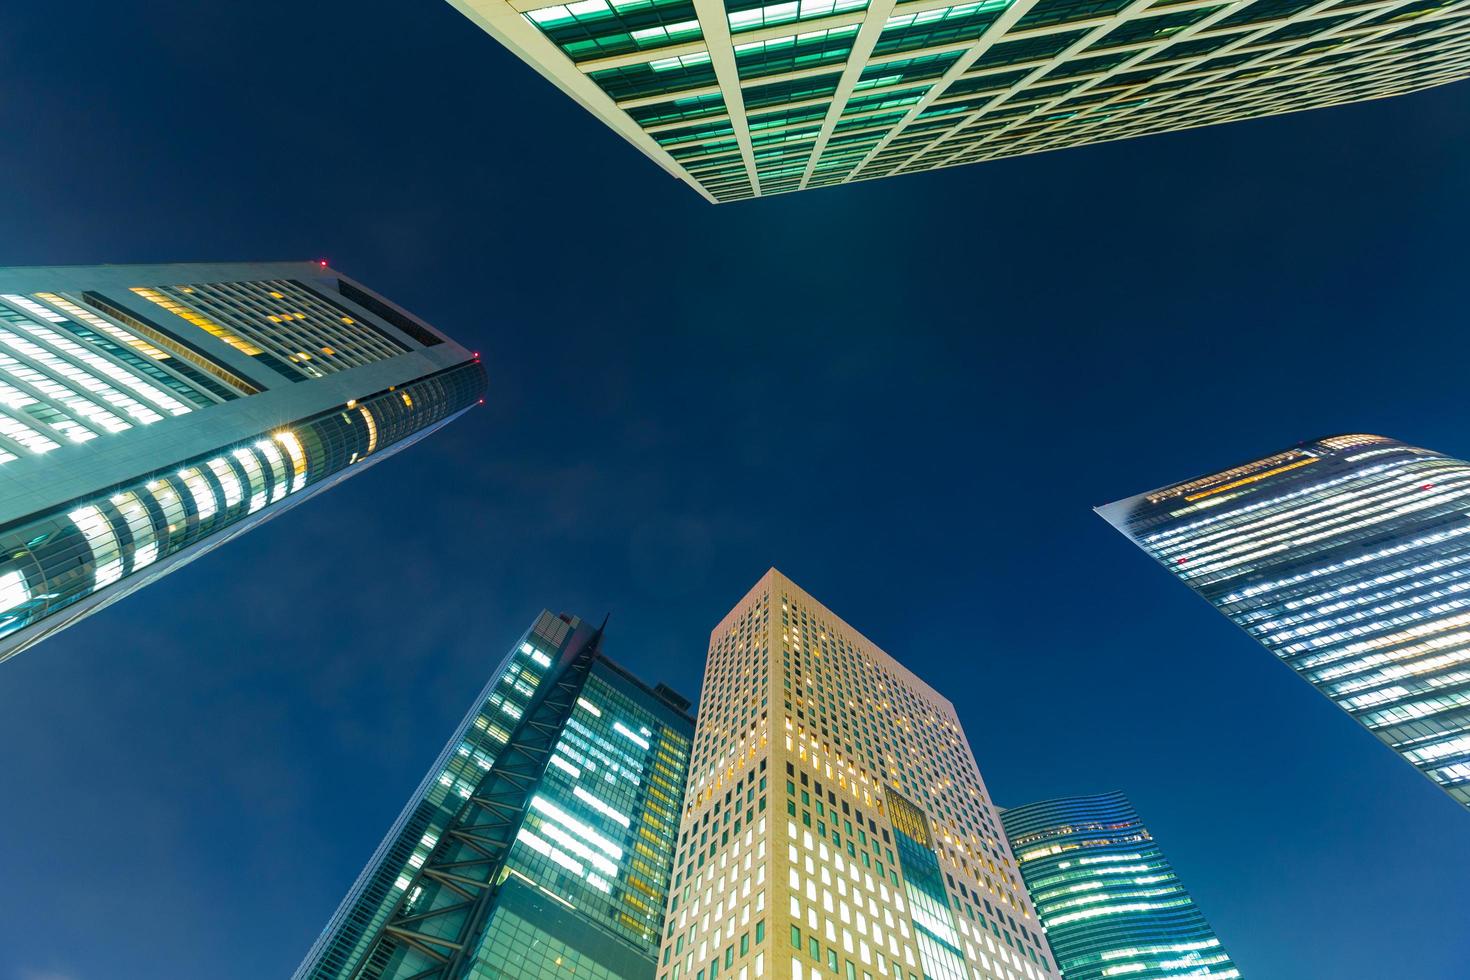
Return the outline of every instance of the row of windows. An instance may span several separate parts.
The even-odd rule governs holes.
[[[290,379],[317,378],[405,353],[409,348],[371,322],[358,317],[333,304],[296,281],[226,282],[134,288],[132,292],[200,327],[246,355],[266,363]]]
[[[376,450],[398,442],[469,406],[478,396],[481,370],[477,364],[465,365],[223,449],[209,457],[185,461],[97,497],[64,505],[64,509],[9,528],[0,539],[5,555],[0,570],[0,637],[41,621],[88,596],[139,572],[342,470]]]
[[[896,163],[909,160],[901,172],[911,172],[943,165],[955,165],[1029,151],[1067,146],[1104,139],[1239,118],[1257,104],[1277,112],[1283,93],[1254,88],[1237,92],[1237,104],[1221,100],[1197,101],[1194,116],[1163,102],[1157,112],[1122,116],[1114,119],[1108,112],[1148,105],[1141,101],[1118,103],[1094,114],[1063,113],[1045,117],[1042,124],[1016,128],[971,154],[961,153],[963,140],[948,140],[942,153],[909,159],[909,154],[886,154],[861,174],[863,178],[889,174]],[[1301,91],[1299,108],[1370,96],[1368,88],[1355,95],[1340,91],[1324,90],[1306,67],[1280,75],[1277,84],[1292,85],[1295,75],[1301,75],[1310,90]],[[1052,74],[1057,75],[1092,67],[1088,62],[1119,61],[1136,56],[1136,51],[1126,51],[1107,59],[1080,59],[1066,63]],[[1378,77],[1365,74],[1361,84],[1383,90],[1384,95],[1413,80],[1409,78]],[[1192,78],[1158,84],[1158,92],[1196,84]],[[1090,126],[1074,135],[1052,130],[1056,125]],[[1339,90],[1359,84],[1349,76],[1334,76]],[[1417,70],[1427,78],[1434,67],[1428,63]],[[1257,54],[1227,59],[1237,63]],[[1208,98],[1207,89],[1199,89],[1200,96]],[[1374,62],[1364,62],[1365,73]],[[1341,42],[1332,40],[1327,47]],[[1034,136],[1041,142],[1027,140]]]
[[[1195,503],[1173,507],[1168,514],[1140,513],[1140,542],[1163,564],[1216,605],[1265,646],[1442,785],[1466,782],[1458,769],[1470,762],[1470,716],[1461,708],[1462,692],[1470,688],[1470,524],[1463,514],[1470,495],[1470,465],[1408,447],[1359,447],[1297,450],[1290,462],[1271,457],[1237,480],[1211,485],[1208,510]],[[1162,497],[1149,507],[1167,507],[1173,500]]]
[[[48,453],[67,442],[77,443],[151,424],[215,403],[212,398],[157,364],[169,356],[121,327],[54,293],[32,295],[5,294],[0,309],[0,464],[27,455]]]
[[[702,35],[693,3],[688,0],[576,0],[571,3],[544,7],[527,12],[523,16],[574,61],[618,55],[643,50],[651,50],[685,41],[701,39]]]
[[[731,857],[750,854],[738,829],[746,796],[763,800],[767,759],[776,753],[768,739],[768,683],[778,663],[785,694],[787,775],[781,780],[792,853],[773,853],[791,903],[786,924],[814,932],[817,953],[806,948],[805,968],[825,978],[843,975],[849,959],[857,976],[890,977],[895,964],[920,976],[920,957],[936,948],[907,918],[903,879],[883,811],[880,766],[897,779],[917,779],[956,814],[939,813],[949,829],[933,837],[953,870],[936,873],[939,912],[949,917],[950,891],[958,914],[962,896],[973,896],[979,909],[950,933],[962,946],[949,947],[949,965],[961,954],[990,977],[1045,976],[1051,967],[1023,938],[1036,936],[1025,929],[1002,930],[1005,906],[1024,918],[1028,907],[1017,894],[1019,885],[994,834],[956,835],[962,811],[981,829],[993,818],[982,796],[949,797],[942,780],[924,777],[912,764],[931,756],[944,768],[974,769],[952,717],[938,710],[899,669],[802,596],[760,590],[722,624],[710,644],[692,772],[665,943],[664,979],[709,977],[708,949],[720,947],[710,931],[723,925],[701,902],[720,904],[721,890],[731,888]],[[996,872],[989,886],[972,888],[960,862],[977,870],[982,857]],[[736,948],[733,971],[749,967]],[[889,752],[911,764],[886,766]],[[871,774],[864,779],[861,768],[871,751]],[[894,726],[901,711],[908,729]],[[883,718],[884,701],[895,710]],[[763,882],[764,868],[750,872]]]
[[[673,861],[674,841],[686,774],[689,744],[687,736],[663,723],[656,713],[593,673],[577,701],[524,823],[508,864],[540,888],[557,895],[652,956],[658,948]]]
[[[93,292],[75,296],[44,292],[0,295],[0,463],[156,423],[259,390],[172,333],[127,312]],[[263,360],[293,380],[322,376],[406,352],[410,348],[345,307],[293,280],[133,288],[135,295],[181,317],[250,357]]]
[[[962,122],[976,111],[1013,124],[1002,133],[976,132],[976,140],[935,139],[932,154],[886,153],[855,174],[859,179],[1108,138],[1119,128],[1131,134],[1185,125],[1161,99],[1182,89],[1190,92],[1190,110],[1213,119],[1236,118],[1255,103],[1280,112],[1282,93],[1234,104],[1198,100],[1201,76],[1158,78],[1158,73],[1198,69],[1180,61],[1239,42],[1260,30],[1256,48],[1215,58],[1206,71],[1224,71],[1255,58],[1266,58],[1265,66],[1245,68],[1246,74],[1220,78],[1224,83],[1275,73],[1270,84],[1281,85],[1302,74],[1301,107],[1368,95],[1394,87],[1393,79],[1374,76],[1315,78],[1296,66],[1273,62],[1271,56],[1354,44],[1351,55],[1367,66],[1379,63],[1399,43],[1407,51],[1420,29],[1429,31],[1432,59],[1455,35],[1438,31],[1440,23],[1414,24],[1386,45],[1367,47],[1362,33],[1325,39],[1316,49],[1301,48],[1301,41],[1362,23],[1362,31],[1381,30],[1396,17],[1434,15],[1445,9],[1445,0],[1422,0],[1422,9],[1408,13],[1378,9],[1331,15],[1282,27],[1278,21],[1310,6],[1301,0],[1260,0],[1229,11],[1220,6],[1147,13],[1095,34],[1092,27],[1123,9],[1120,0],[1046,0],[1033,6],[1010,30],[1052,29],[1052,33],[992,42],[970,69],[979,73],[1014,64],[1036,65],[1086,43],[1092,55],[1070,58],[1051,72],[1054,79],[1096,74],[1128,61],[1150,60],[1151,70],[1118,78],[1114,84],[1146,88],[1155,100],[1121,100],[1091,112],[1071,108],[1037,116],[1017,106],[981,103],[924,113],[928,122],[949,114]],[[848,25],[746,45],[738,42],[741,31],[802,20],[860,8],[828,3],[750,4],[728,7],[741,78],[802,72],[816,66],[845,63],[857,25]],[[870,57],[975,41],[984,37],[1009,4],[1004,0],[983,0],[913,13],[897,8],[886,23]],[[683,98],[720,98],[707,51],[592,72],[592,79],[617,100],[642,99],[662,93],[699,92]],[[819,77],[788,79],[768,86],[743,86],[747,112],[832,95],[836,86],[836,74],[828,81]],[[817,169],[823,181],[845,178],[867,156],[855,150],[822,160]],[[723,197],[752,193],[746,174],[699,177]],[[801,181],[794,167],[767,171],[762,182],[768,193]],[[680,161],[736,148],[734,139],[672,154]],[[881,66],[866,65],[857,89],[887,75],[868,76]],[[1352,95],[1317,94],[1327,80]],[[953,61],[964,53],[958,50],[919,56]],[[1429,77],[1431,64],[1415,67],[1415,77]],[[1087,29],[1055,31],[1056,26],[1085,23]],[[1099,97],[1090,93],[1084,107],[1095,106]],[[893,77],[895,85],[920,76]],[[1175,46],[1168,42],[1181,33],[1187,37]],[[1206,35],[1187,36],[1203,24]],[[960,87],[943,95],[966,94]]]
[[[1051,801],[1009,809],[1004,816],[1025,877],[1058,963],[1068,980],[1104,980],[1117,975],[1164,976],[1173,974],[1233,978],[1240,975],[1130,804],[1119,793],[1105,796]]]

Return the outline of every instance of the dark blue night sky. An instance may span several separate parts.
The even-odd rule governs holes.
[[[284,977],[296,965],[497,660],[543,606],[610,620],[609,652],[638,673],[696,695],[709,629],[773,563],[954,700],[997,802],[1123,789],[1135,801],[1249,980],[1452,980],[1470,975],[1464,893],[1470,874],[1470,816],[1091,513],[1092,506],[1333,431],[1373,431],[1470,457],[1465,407],[1470,87],[715,208],[667,176],[442,2],[14,3],[0,23],[1,265],[324,258],[483,353],[493,380],[488,404],[428,440],[0,668],[0,980]]]

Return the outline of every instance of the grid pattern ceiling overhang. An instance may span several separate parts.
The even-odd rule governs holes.
[[[450,0],[455,6],[668,171],[717,203],[1400,94],[1470,77],[1470,0],[982,0],[960,3],[943,0],[583,0],[553,5],[541,0]]]

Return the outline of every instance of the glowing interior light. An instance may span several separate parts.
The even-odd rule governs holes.
[[[261,440],[255,443],[255,448],[265,457],[271,469],[272,481],[271,502],[276,502],[283,498],[288,491],[286,471],[284,459],[276,443],[269,440]]]
[[[158,547],[152,519],[146,508],[132,491],[128,491],[114,496],[111,501],[121,512],[129,527],[133,541],[133,550],[131,570],[136,571],[153,563],[158,555]]]
[[[275,439],[285,449],[291,460],[294,475],[291,492],[297,492],[305,487],[307,475],[307,457],[298,438],[294,433],[287,430],[276,434]]]
[[[584,866],[531,831],[523,827],[517,834],[517,840],[551,859],[581,877],[585,877],[586,871]]]
[[[264,470],[255,454],[246,448],[238,448],[232,451],[232,455],[246,472],[251,491],[251,500],[247,513],[254,513],[263,507],[267,501],[265,490]]]
[[[573,789],[574,796],[586,803],[595,810],[619,823],[624,827],[630,827],[630,818],[578,786]]]
[[[200,521],[210,520],[217,511],[217,502],[212,489],[197,467],[192,467],[178,472],[178,477],[185,482],[185,486],[194,502]]]
[[[91,420],[100,428],[110,432],[121,431],[132,427],[97,404],[82,397],[74,390],[62,384],[50,375],[37,370],[8,354],[0,353],[0,372],[28,385],[50,399],[68,408],[77,415]],[[49,425],[75,442],[84,442],[96,437],[97,433],[82,425],[74,418],[64,415],[58,415],[48,420]],[[24,345],[16,343],[14,336],[0,329],[0,340],[23,352]],[[57,376],[64,376],[65,372],[57,370]]]
[[[187,414],[191,409],[159,387],[101,356],[54,329],[33,324],[20,324],[30,333],[92,370],[132,389],[175,415]],[[163,417],[120,392],[112,391],[106,400],[120,407],[145,425]],[[51,323],[66,324],[67,319],[27,297],[5,293],[4,299]],[[53,305],[62,305],[85,316],[85,312],[51,294],[40,294],[44,297],[52,296]]]
[[[170,534],[180,529],[187,519],[182,500],[168,480],[154,480],[147,483],[147,490],[154,498],[165,518],[165,531]]]
[[[549,839],[560,845],[572,854],[586,861],[599,870],[610,875],[617,875],[617,867],[610,861],[553,823],[545,822],[541,825],[541,832]]]
[[[369,435],[369,441],[366,449],[364,455],[372,453],[377,446],[378,437],[378,433],[375,416],[364,406],[359,406],[358,410],[361,414],[367,427]]]
[[[223,490],[225,497],[225,505],[227,509],[236,506],[244,499],[244,493],[242,485],[235,473],[228,465],[223,458],[218,457],[207,460],[206,465],[218,480]]]
[[[0,341],[51,372],[53,377],[65,378],[101,401],[119,408],[145,424],[162,419],[161,415],[92,374],[24,337],[6,330],[0,330]],[[98,363],[126,376],[121,370],[50,329],[28,320],[21,320],[16,326],[32,336],[42,339],[83,363],[95,368]],[[87,414],[112,432],[122,431],[131,427],[128,423],[98,405],[78,399],[67,403],[80,412],[87,406]],[[76,396],[74,392],[57,385],[57,390]]]
[[[614,858],[622,858],[623,849],[595,830],[538,794],[532,798],[532,807],[547,816],[557,821],[599,847]]]
[[[99,589],[122,578],[123,564],[117,536],[106,516],[95,506],[88,505],[70,512],[68,516],[82,533],[89,547],[95,567],[94,578],[94,589]]]
[[[132,292],[216,337],[247,356],[256,356],[263,353],[262,349],[236,335],[222,325],[174,299],[158,290],[145,287],[131,287]]]
[[[0,434],[12,439],[31,452],[40,455],[59,448],[60,444],[20,422],[6,415],[0,414]],[[0,401],[4,396],[4,388],[9,386],[0,386]],[[27,403],[34,403],[34,399],[29,399]]]
[[[615,722],[613,728],[616,731],[646,750],[650,748],[650,743],[640,735],[629,729],[620,722]]]
[[[166,360],[171,357],[168,353],[129,333],[53,293],[43,292],[34,295],[62,310],[75,320],[108,334],[118,341],[155,360]]]
[[[18,606],[30,600],[31,593],[23,573],[17,569],[0,574],[0,615],[9,613]]]

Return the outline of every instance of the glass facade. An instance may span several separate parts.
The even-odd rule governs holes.
[[[1045,801],[1002,811],[1002,820],[1025,881],[1066,980],[1197,978],[1223,980],[1242,976],[1128,800],[1118,793]]]
[[[252,357],[269,356],[272,366],[294,381],[298,377],[316,378],[407,352],[411,348],[365,318],[356,316],[298,282],[279,280],[273,281],[206,283],[155,287],[135,287],[132,292],[222,338],[233,347]]]
[[[1109,522],[1460,803],[1470,807],[1470,493],[1470,463],[1378,436],[1354,434],[1326,438],[1098,509]]]
[[[952,704],[773,568],[712,632],[656,980],[1054,980],[1058,975]]]
[[[922,810],[890,788],[888,802],[898,856],[920,961],[926,980],[969,980],[960,943],[958,925],[952,913],[927,820]]]
[[[346,296],[371,297],[319,264],[0,270],[0,555],[0,658],[8,657],[242,531],[416,440],[479,401],[486,377],[476,357],[415,322],[429,346]],[[187,274],[192,285],[165,284]]]
[[[707,6],[685,0],[590,0],[567,4],[518,3],[515,16],[504,16],[487,0],[450,0],[671,173],[716,203],[889,176],[1411,92],[1470,76],[1462,51],[1470,31],[1470,7],[1462,0],[1244,0],[1232,3],[1181,3],[1176,0],[981,0],[947,4],[924,0],[874,5],[865,0],[729,0]],[[824,110],[804,158],[779,167],[763,167],[751,112],[788,102]],[[935,82],[865,142],[835,157],[828,150],[858,95],[931,76]],[[722,124],[727,137],[671,147],[660,138],[675,103],[708,107],[699,117]],[[892,78],[886,67],[902,60],[936,70]],[[702,164],[733,154],[739,172],[708,172]],[[995,93],[984,100],[963,97],[981,90]]]
[[[664,688],[650,689],[600,653],[601,634],[578,620],[545,612],[513,648],[480,695],[296,974],[298,980],[347,977],[558,978],[572,975],[600,980],[644,980],[652,974],[659,944],[693,726],[684,701]],[[495,786],[519,760],[537,757],[536,735],[547,735],[541,761],[522,779],[514,799],[496,796]],[[446,947],[424,937],[446,935],[444,928],[466,936],[463,954],[446,962]],[[477,918],[460,908],[470,898],[479,898]]]

